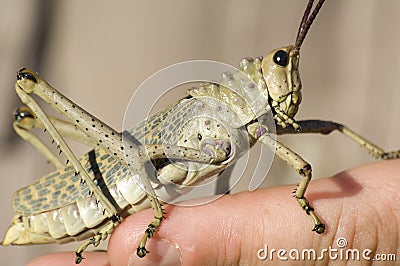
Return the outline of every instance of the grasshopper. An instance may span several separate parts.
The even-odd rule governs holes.
[[[375,157],[383,159],[400,158],[400,151],[386,152],[344,125],[335,122],[316,120],[304,120],[298,121],[294,119],[301,101],[301,82],[299,74],[299,61],[300,47],[325,0],[320,0],[313,9],[313,0],[309,0],[298,30],[295,44],[279,48],[262,57],[242,59],[240,68],[252,81],[245,90],[239,86],[233,89],[215,84],[208,84],[188,90],[188,96],[174,104],[152,115],[145,121],[122,133],[116,131],[65,97],[32,71],[25,69],[18,71],[15,87],[16,92],[26,106],[16,110],[14,126],[16,133],[36,147],[57,169],[14,194],[13,205],[16,214],[1,245],[20,245],[58,242],[62,243],[87,239],[76,251],[76,264],[83,260],[82,252],[90,245],[96,246],[111,233],[124,217],[145,208],[152,207],[154,216],[137,248],[137,256],[144,257],[148,251],[145,247],[148,238],[153,236],[164,217],[162,206],[153,187],[151,176],[190,186],[222,171],[239,156],[241,149],[241,136],[247,136],[251,147],[258,141],[275,151],[277,155],[291,166],[302,178],[294,193],[295,198],[301,207],[311,218],[314,224],[313,231],[321,235],[326,228],[304,195],[311,179],[311,165],[289,148],[275,139],[263,121],[268,109],[272,111],[277,134],[321,133],[326,135],[336,130],[359,144]],[[216,103],[228,107],[240,118],[241,124],[234,127],[214,120],[199,118],[187,123],[181,117],[195,107],[200,110],[214,107]],[[36,127],[46,129],[69,162],[65,166],[30,130]],[[78,159],[63,138],[77,139],[94,147],[90,152]],[[47,116],[31,94],[40,97],[68,119],[67,121]],[[254,100],[261,93],[265,100],[263,105],[253,106]],[[227,79],[232,81],[233,87],[237,84],[236,75],[224,75]],[[148,170],[148,163],[155,165],[155,175]],[[172,114],[176,120],[167,120]],[[124,136],[127,143],[121,144]]]

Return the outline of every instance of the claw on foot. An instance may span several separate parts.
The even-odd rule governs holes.
[[[145,257],[146,254],[150,252],[144,248],[146,247],[138,247],[137,249],[137,253],[138,257],[142,258]]]
[[[319,234],[320,234],[324,233],[325,229],[325,225],[321,223],[322,224],[316,224],[312,231],[314,231]]]
[[[141,258],[143,258],[149,251],[145,248],[147,240],[148,239],[153,237],[160,224],[162,217],[155,217],[153,221],[149,224],[147,229],[146,229],[142,239],[138,246],[136,254]]]
[[[75,264],[80,264],[84,258],[82,257],[82,253],[80,252],[76,252],[75,255],[76,255],[75,260]]]

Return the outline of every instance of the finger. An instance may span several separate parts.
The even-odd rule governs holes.
[[[218,200],[202,206],[192,207],[166,206],[167,216],[153,239],[149,240],[147,247],[150,252],[145,258],[139,259],[135,253],[137,245],[152,217],[152,210],[146,210],[126,218],[113,234],[109,244],[109,256],[112,265],[125,265],[130,259],[131,265],[139,263],[176,265],[180,260],[184,265],[203,264],[230,264],[247,263],[252,264],[260,261],[258,252],[267,245],[270,249],[301,250],[305,248],[314,248],[317,252],[323,247],[336,246],[335,241],[341,237],[348,241],[346,248],[370,249],[376,252],[397,252],[399,213],[394,211],[400,203],[398,175],[400,171],[400,164],[398,160],[368,165],[341,173],[334,177],[312,182],[306,195],[318,214],[327,225],[326,231],[322,236],[310,231],[313,225],[310,219],[291,196],[292,186],[262,189],[252,192],[245,192],[234,195],[227,195]],[[385,239],[385,243],[378,242],[378,239]]]
[[[42,256],[37,258],[30,262],[27,266],[55,266],[53,265],[62,266],[72,266],[72,265],[76,266],[75,261],[75,252],[60,252],[58,253],[54,253]],[[108,257],[106,252],[97,252],[89,251],[84,253],[84,260],[78,265],[83,266],[110,266],[108,261]]]

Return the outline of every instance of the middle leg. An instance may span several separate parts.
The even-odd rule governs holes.
[[[314,209],[309,203],[305,196],[305,193],[312,177],[312,170],[311,165],[290,149],[278,141],[271,137],[268,133],[267,129],[258,123],[255,123],[248,126],[248,131],[253,137],[272,150],[285,162],[291,166],[298,174],[302,176],[302,178],[299,184],[294,193],[294,196],[299,204],[306,213],[312,218],[314,225],[313,231],[317,232],[319,235],[325,231],[325,225],[321,221],[319,217],[315,214]]]

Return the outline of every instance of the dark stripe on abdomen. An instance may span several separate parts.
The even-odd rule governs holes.
[[[96,185],[100,188],[103,194],[109,201],[114,207],[118,212],[120,208],[120,207],[112,196],[106,185],[105,181],[101,172],[99,169],[99,165],[98,165],[96,156],[95,151],[93,148],[88,154],[89,159],[90,167],[94,175],[94,181]]]

